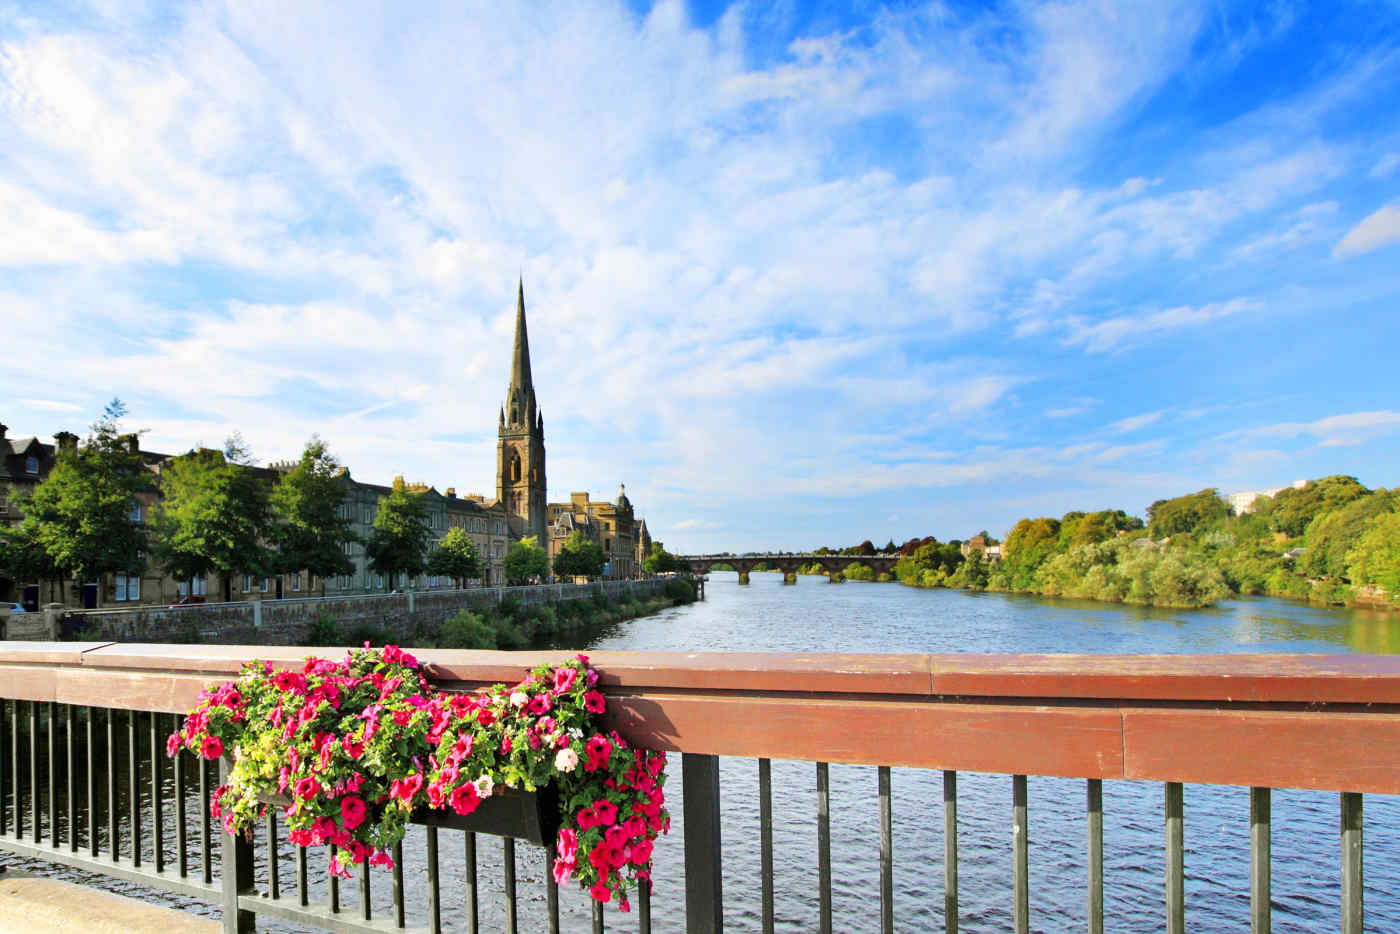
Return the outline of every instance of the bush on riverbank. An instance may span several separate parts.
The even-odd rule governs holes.
[[[694,588],[689,580],[679,578],[667,583],[664,595],[616,602],[610,601],[598,591],[592,600],[575,600],[523,608],[512,601],[481,612],[462,611],[447,621],[438,632],[419,640],[418,646],[466,649],[519,649],[544,646],[561,639],[572,640],[620,621],[650,615],[672,606],[694,601]]]

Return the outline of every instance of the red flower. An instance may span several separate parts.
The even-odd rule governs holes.
[[[553,690],[555,694],[561,694],[570,691],[573,687],[577,679],[577,670],[569,667],[561,667],[554,670],[553,685]]]
[[[206,736],[201,743],[201,755],[206,759],[218,759],[223,753],[223,745],[221,739],[215,736]]]
[[[465,783],[453,789],[449,796],[448,801],[450,805],[458,814],[465,815],[472,813],[479,804],[479,796],[473,784]]]
[[[364,753],[364,742],[356,737],[352,734],[346,733],[343,739],[343,747],[346,753],[355,759],[359,759]]]
[[[340,805],[342,822],[346,830],[352,831],[362,824],[366,818],[367,810],[365,802],[359,797],[350,796],[342,799]],[[363,859],[356,859],[360,863]]]
[[[651,861],[654,844],[650,839],[643,839],[632,846],[632,862],[636,865],[644,865]]]
[[[593,867],[604,875],[612,864],[613,854],[612,848],[605,842],[600,842],[588,853],[588,858]]]
[[[600,735],[596,734],[587,741],[585,748],[587,759],[586,770],[590,772],[595,771],[607,765],[613,747],[609,740]]]
[[[175,757],[181,746],[181,737],[178,731],[171,734],[167,739],[166,749],[168,757]]]
[[[611,896],[611,890],[600,880],[593,885],[589,890],[590,896],[596,901],[603,903],[608,902]]]
[[[308,776],[297,780],[293,786],[293,796],[302,800],[309,800],[317,795],[321,791],[321,787],[314,778]]]
[[[597,825],[605,827],[614,824],[617,814],[617,808],[615,804],[609,800],[605,799],[600,799],[594,803],[593,808],[596,818]]]
[[[585,709],[591,713],[601,714],[605,712],[605,702],[602,694],[596,691],[589,690],[585,693],[584,698]]]
[[[415,772],[403,779],[392,781],[390,796],[401,799],[405,804],[411,803],[412,799],[422,786],[423,782],[423,774]]]

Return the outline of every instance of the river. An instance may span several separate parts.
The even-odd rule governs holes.
[[[834,586],[821,577],[799,577],[797,586],[784,586],[780,574],[755,573],[747,587],[732,573],[712,573],[704,602],[621,623],[592,640],[587,649],[877,652],[1275,653],[1400,652],[1400,614],[1315,608],[1272,599],[1240,599],[1205,610],[1171,610],[851,582]],[[1281,932],[1335,932],[1340,912],[1337,795],[1280,789],[1273,800],[1274,930]],[[1185,791],[1186,898],[1188,930],[1211,932],[1248,931],[1248,794],[1244,788],[1188,785]],[[1162,786],[1156,783],[1104,782],[1105,929],[1119,933],[1163,930]],[[1031,776],[1028,783],[1032,929],[1052,934],[1086,928],[1084,782]],[[963,773],[959,778],[961,931],[1002,933],[1011,927],[1011,778]],[[942,930],[942,789],[940,772],[893,770],[895,918],[900,931]],[[878,930],[878,822],[875,767],[831,766],[834,928],[842,932]],[[817,929],[816,768],[810,763],[773,763],[777,928],[790,933]],[[756,761],[724,758],[721,774],[726,925],[732,931],[756,931],[760,914]],[[1367,931],[1400,930],[1400,798],[1366,796]],[[673,758],[669,794],[674,830],[656,849],[655,931],[682,931],[683,861],[680,814],[680,761]],[[522,931],[544,930],[539,851],[519,849]],[[482,839],[482,931],[502,930],[499,844]],[[416,827],[408,839],[410,922],[421,924],[421,833]],[[561,890],[565,930],[588,930],[586,897]],[[461,879],[460,845],[444,844],[443,885]],[[459,894],[444,893],[444,921],[458,931],[463,914]],[[636,930],[635,920],[608,911],[609,930]],[[343,887],[342,904],[355,905],[354,884]],[[177,905],[185,900],[149,892],[151,899]],[[55,876],[89,878],[58,867],[48,867]],[[112,890],[145,893],[142,889],[104,881]],[[387,879],[376,883],[375,902],[388,893]]]

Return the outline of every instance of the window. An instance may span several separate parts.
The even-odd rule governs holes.
[[[37,457],[33,455],[26,456],[25,465],[26,473],[33,474],[37,474],[39,471],[39,461]]]
[[[253,592],[255,585],[255,580],[254,575],[245,575],[242,590],[245,592]]]
[[[143,516],[143,509],[140,500],[133,500],[131,506],[128,517],[131,522],[136,523],[141,523]]]
[[[378,589],[382,589],[384,585],[384,579],[383,575],[376,574],[375,577],[375,584],[374,586]]]
[[[373,513],[369,508],[365,508],[362,513],[363,517],[363,524],[369,525],[373,523]]]
[[[260,592],[265,593],[269,592],[271,585],[271,577],[262,577],[260,583]]]
[[[140,599],[140,575],[128,574],[116,574],[115,600],[122,602],[135,601]]]
[[[294,592],[299,592],[301,589],[301,576],[299,572],[290,575],[290,589]]]
[[[197,575],[191,579],[190,586],[192,594],[202,596],[207,595],[207,581],[205,575]]]

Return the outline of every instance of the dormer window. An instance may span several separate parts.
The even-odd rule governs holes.
[[[142,522],[142,503],[138,500],[133,500],[131,506],[129,514],[129,520],[134,523],[138,523]]]
[[[37,456],[31,455],[26,457],[25,464],[26,473],[31,474],[37,474],[39,471],[39,460]]]

